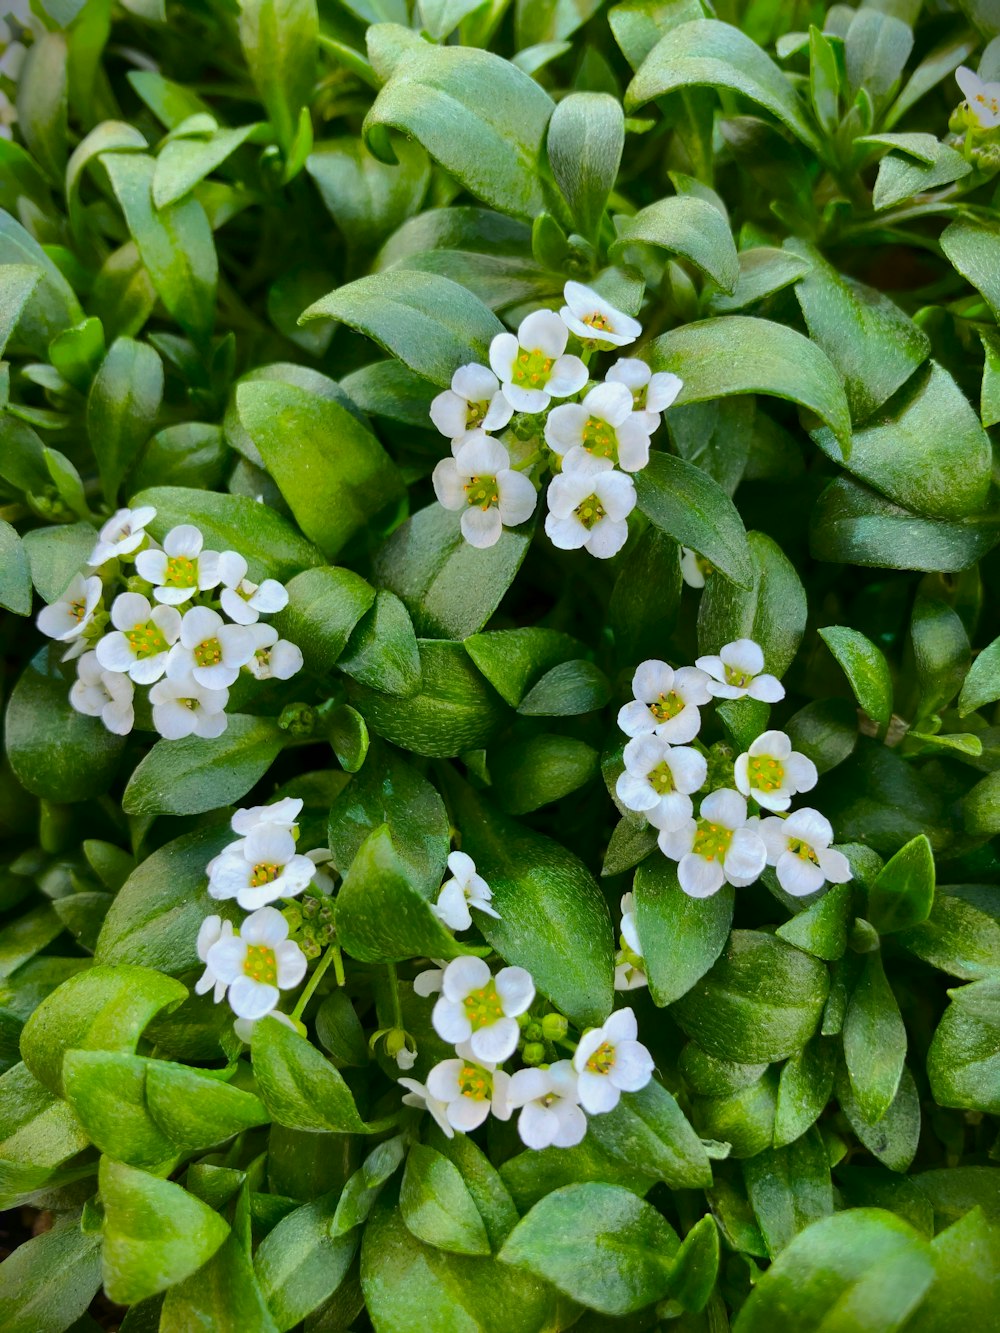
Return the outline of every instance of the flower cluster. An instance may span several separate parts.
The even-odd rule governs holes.
[[[289,916],[270,904],[296,898],[311,885],[321,896],[332,892],[332,881],[322,866],[330,857],[325,849],[302,854],[296,852],[297,822],[304,802],[296,798],[284,798],[271,805],[237,810],[230,824],[237,837],[206,866],[209,895],[218,900],[235,899],[239,907],[250,913],[238,929],[215,913],[203,921],[197,940],[197,953],[206,967],[195,988],[198,995],[213,991],[216,1004],[226,998],[237,1018],[236,1033],[247,1040],[252,1023],[269,1014],[283,1017],[277,1010],[281,992],[297,988],[307,971],[307,952],[291,938]]]
[[[70,702],[78,712],[97,717],[114,733],[126,736],[134,727],[134,686],[148,686],[153,725],[163,738],[216,737],[226,730],[229,690],[243,670],[260,680],[289,678],[302,668],[302,652],[259,618],[283,609],[289,598],[284,586],[271,578],[257,584],[248,578],[248,561],[235,551],[206,551],[202,532],[192,524],[181,524],[168,531],[161,549],[145,531],[157,513],[152,507],[119,510],[103,525],[85,571],[77,574],[59,599],[38,613],[38,629],[68,647],[63,660],[78,659],[78,676],[70,691]],[[126,578],[122,566],[132,562],[136,573]]]
[[[489,367],[473,364],[457,368],[449,388],[436,397],[430,407],[431,422],[451,441],[452,455],[436,464],[432,480],[439,503],[460,514],[464,539],[477,548],[493,547],[505,529],[530,519],[537,502],[537,490],[550,470],[555,473],[548,489],[545,529],[553,544],[564,550],[584,548],[600,559],[618,553],[628,536],[627,520],[637,501],[632,475],[648,463],[651,437],[683,385],[679,377],[669,373],[654,373],[642,359],[618,358],[601,381],[591,380],[589,363],[595,353],[631,345],[642,332],[641,325],[582,284],[570,280],[563,291],[566,303],[559,312],[538,309],[524,318],[516,333],[498,333],[490,345]],[[576,351],[566,351],[573,337]]]

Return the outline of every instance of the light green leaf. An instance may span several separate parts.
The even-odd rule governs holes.
[[[426,153],[419,144],[400,136],[392,136],[391,143],[397,163],[391,166],[373,156],[358,139],[349,137],[320,141],[306,160],[306,170],[314,180],[325,205],[350,246],[367,253],[379,245],[420,208],[429,184],[431,167]]]
[[[400,1189],[400,1211],[408,1229],[419,1239],[437,1248],[460,1254],[489,1255],[491,1248],[482,1218],[458,1168],[438,1151],[421,1144],[414,1144],[409,1151]]]
[[[879,873],[869,892],[865,915],[882,935],[910,928],[927,920],[933,906],[935,887],[935,868],[932,848],[926,836],[921,835],[908,843],[893,856]]]
[[[941,235],[940,244],[946,256],[957,270],[982,294],[992,310],[995,318],[1000,320],[1000,230],[994,225],[963,219],[951,223]]]
[[[950,991],[951,1003],[946,1009],[934,1034],[927,1056],[927,1073],[934,1100],[941,1106],[965,1108],[995,1115],[1000,1112],[1000,987],[996,976]]]
[[[208,138],[180,137],[169,139],[159,152],[152,181],[152,196],[155,207],[160,211],[184,197],[202,180],[213,172],[243,144],[259,128],[254,123],[235,129],[217,128]]]
[[[608,198],[616,182],[625,141],[624,114],[617,99],[603,93],[580,92],[569,94],[559,102],[550,119],[547,140],[547,152],[552,171],[582,235],[592,238],[596,237]]]
[[[26,551],[16,530],[5,520],[0,520],[0,605],[16,615],[25,616],[30,615],[32,604],[32,588],[31,573]]]
[[[659,200],[629,217],[619,215],[616,219],[617,239],[609,250],[612,256],[619,255],[625,247],[638,243],[651,245],[685,257],[706,273],[724,292],[733,294],[741,273],[735,245],[727,221],[712,204],[694,195],[677,195]]]
[[[891,674],[884,655],[869,639],[858,631],[844,626],[830,626],[818,632],[844,671],[860,707],[881,726],[888,726],[892,716],[893,690]]]
[[[239,19],[239,37],[250,71],[282,149],[288,154],[296,135],[301,109],[308,106],[312,95],[318,48],[319,22],[315,0],[245,0],[241,7]]]
[[[41,269],[32,265],[11,263],[0,266],[0,352],[1,356],[35,287],[43,277]]]
[[[743,1168],[747,1191],[770,1256],[774,1258],[809,1224],[833,1213],[833,1194],[828,1153],[820,1132],[813,1127],[790,1146],[765,1151],[747,1161]]]
[[[284,1217],[264,1238],[254,1256],[254,1267],[261,1289],[279,1329],[284,1333],[320,1307],[342,1284],[356,1252],[360,1238],[358,1234],[331,1235],[331,1223],[336,1211],[337,1199],[335,1192],[295,1209]]]
[[[61,1219],[53,1228],[22,1242],[0,1265],[0,1325],[9,1333],[61,1333],[86,1315],[87,1308],[99,1289],[101,1280],[100,1236],[81,1231],[77,1218],[72,1215]]]
[[[155,426],[163,391],[163,368],[159,356],[149,345],[126,338],[118,338],[111,346],[92,384],[87,403],[87,433],[98,462],[105,498],[113,505],[123,480]]]

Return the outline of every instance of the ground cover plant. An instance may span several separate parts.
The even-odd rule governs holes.
[[[0,82],[0,583],[4,709],[0,873],[0,1327],[13,1333],[95,1330],[536,1333],[559,1330],[929,1333],[996,1326],[1000,1281],[1000,628],[993,440],[1000,418],[1000,12],[991,0],[886,0],[857,7],[787,0],[34,0],[6,16]]]

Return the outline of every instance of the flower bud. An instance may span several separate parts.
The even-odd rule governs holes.
[[[537,1021],[531,1021],[524,1030],[524,1037],[527,1043],[536,1043],[543,1040],[543,1029],[542,1024]]]
[[[397,1028],[392,1028],[386,1033],[384,1041],[384,1048],[387,1055],[395,1059],[401,1049],[407,1045],[407,1035],[404,1029]]]
[[[524,1049],[522,1055],[525,1064],[531,1066],[536,1066],[542,1064],[545,1059],[545,1048],[543,1043],[539,1042],[529,1042]]]
[[[541,1025],[544,1038],[551,1042],[560,1041],[566,1037],[568,1030],[568,1020],[562,1014],[555,1012],[550,1012],[543,1017]]]
[[[278,719],[278,726],[296,738],[308,738],[314,734],[317,722],[317,714],[315,708],[305,703],[298,702],[287,705],[282,711]]]

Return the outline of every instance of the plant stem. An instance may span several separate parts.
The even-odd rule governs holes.
[[[386,964],[392,1011],[392,1027],[402,1029],[403,1021],[399,993],[397,972],[394,963]]]
[[[333,944],[328,947],[298,1000],[291,1015],[293,1019],[299,1019],[331,963],[335,963],[335,971],[339,984],[343,984],[344,977],[342,960],[340,954],[339,946]]]

